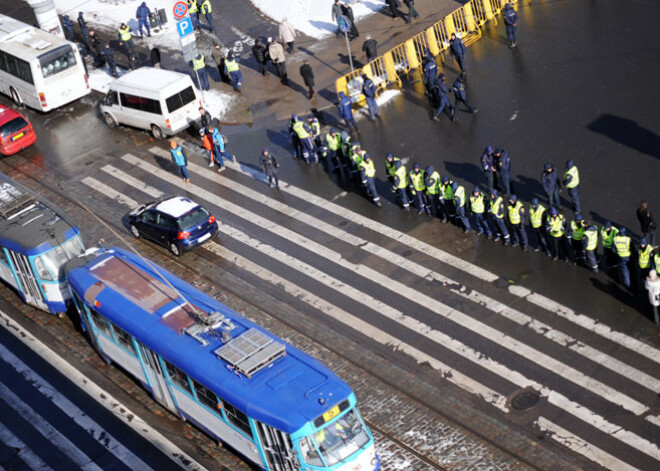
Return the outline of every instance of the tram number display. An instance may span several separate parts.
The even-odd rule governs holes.
[[[331,409],[323,414],[323,418],[325,422],[328,422],[340,413],[340,409],[339,406],[336,406]]]

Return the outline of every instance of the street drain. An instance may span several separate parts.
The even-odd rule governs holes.
[[[511,404],[514,409],[521,411],[529,409],[533,407],[538,403],[540,399],[540,395],[535,391],[524,391],[519,393],[511,400]]]

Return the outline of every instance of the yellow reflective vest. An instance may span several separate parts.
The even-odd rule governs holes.
[[[564,181],[568,175],[572,176],[571,177],[571,181],[565,186],[570,189],[577,187],[579,184],[579,174],[577,166],[574,165],[574,166],[567,170],[564,175]]]
[[[408,185],[408,177],[407,170],[405,166],[401,165],[398,170],[395,171],[395,175],[399,180],[398,184],[397,189],[405,189]]]
[[[598,240],[598,230],[594,227],[591,229],[586,229],[584,233],[586,240],[586,251],[592,251],[596,249]]]
[[[645,269],[650,267],[650,257],[652,250],[651,244],[647,244],[646,249],[641,250],[643,249],[640,248],[639,253],[639,258],[638,262],[640,268]]]
[[[395,166],[395,162],[399,161],[400,159],[396,157],[393,157],[393,159],[391,163],[387,160],[385,162],[386,170],[389,176],[394,177],[395,171],[396,173]]]
[[[600,231],[601,233],[601,238],[603,247],[607,249],[611,249],[613,244],[613,239],[618,233],[618,229],[614,227],[611,228],[609,232],[603,226]]]
[[[188,12],[191,13],[197,13],[199,9],[198,8],[197,0],[188,0]]]
[[[195,57],[192,62],[193,62],[193,70],[196,71],[204,68],[205,66],[205,58],[203,54],[202,54],[200,58],[198,59]]]
[[[483,214],[485,210],[485,205],[484,201],[485,195],[481,193],[475,197],[473,193],[470,196],[470,206],[473,213],[479,214]]]
[[[521,201],[516,201],[516,204],[512,206],[509,204],[508,210],[509,216],[509,220],[512,225],[519,225],[521,222],[521,210],[524,211],[523,205]]]
[[[546,210],[546,209],[542,204],[538,204],[535,210],[531,204],[529,209],[530,219],[530,223],[532,228],[537,229],[541,227],[543,220],[543,216]]]
[[[563,215],[560,214],[556,217],[550,217],[549,219],[550,235],[553,237],[558,238],[562,237],[565,233],[564,224],[565,219]]]
[[[574,219],[572,222],[571,220],[571,236],[573,240],[579,241],[583,240],[586,228],[585,228],[583,223],[578,225]]]
[[[427,180],[431,180],[432,184],[426,186],[426,191],[427,195],[436,195],[439,193],[440,183],[440,176],[438,172],[434,171],[431,175],[427,177]]]
[[[293,125],[292,127],[297,136],[301,139],[304,139],[309,137],[309,133],[305,130],[304,125],[305,124],[300,121],[296,121]]]
[[[230,59],[225,59],[225,65],[229,73],[238,71],[239,70],[239,66],[237,61],[235,60],[237,59],[228,60]]]
[[[491,214],[498,219],[504,219],[503,201],[501,196],[498,196],[495,200],[491,200],[490,206],[490,210]]]
[[[414,191],[424,191],[426,188],[424,174],[421,170],[417,172],[413,169],[410,173],[410,177]]]
[[[330,133],[326,133],[326,140],[328,144],[329,149],[335,151],[336,151],[340,148],[341,142],[341,136],[337,133],[336,132],[334,136]]]
[[[320,123],[316,119],[311,121],[311,127],[314,137],[320,136],[321,132],[321,130]]]
[[[201,13],[205,15],[208,14],[212,13],[212,6],[210,0],[204,0],[200,8]]]
[[[616,252],[622,258],[626,257],[630,257],[631,254],[630,249],[631,239],[627,236],[623,236],[616,234],[618,235],[614,237],[613,242]]]
[[[374,177],[376,172],[375,166],[373,160],[365,161],[364,159],[359,165],[360,169],[364,171],[366,177]]]
[[[440,188],[442,192],[444,201],[445,200],[453,200],[454,196],[452,187],[454,182],[451,180],[446,184],[442,184],[441,183]]]
[[[123,28],[120,27],[118,30],[122,41],[126,42],[132,39],[132,34],[129,27],[127,26]]]
[[[456,190],[454,194],[454,201],[457,208],[459,208],[464,207],[465,203],[465,190],[464,186],[460,185],[456,188]]]

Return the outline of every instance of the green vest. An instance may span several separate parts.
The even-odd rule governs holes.
[[[397,189],[404,189],[406,188],[408,184],[407,171],[405,166],[401,165],[398,170],[395,171],[395,177],[396,175],[399,179],[399,183],[397,187]]]
[[[210,0],[204,0],[200,8],[201,13],[205,15],[208,14],[212,13],[212,6]]]
[[[490,207],[490,212],[498,219],[503,219],[504,217],[504,213],[502,209],[503,201],[501,196],[498,196],[498,198],[494,200],[491,200]]]
[[[607,249],[611,249],[612,247],[614,237],[618,234],[618,228],[612,227],[608,234],[607,230],[603,226],[601,229],[601,235],[602,243],[603,247]]]
[[[479,214],[483,214],[485,210],[484,198],[484,194],[480,193],[476,198],[473,193],[470,196],[470,206],[473,213]]]
[[[656,271],[660,271],[660,253],[658,254],[656,254],[654,258],[655,267]]]
[[[456,190],[455,194],[454,195],[454,199],[456,206],[460,208],[465,206],[465,190],[464,186],[460,185],[459,185]]]
[[[385,161],[386,169],[387,172],[389,176],[394,177],[395,173],[395,162],[400,160],[399,158],[395,157],[393,157],[392,163],[387,160]]]
[[[572,222],[571,220],[571,225],[572,239],[578,241],[579,241],[583,240],[586,228],[585,229],[584,224],[580,224],[578,225],[574,219]]]
[[[198,7],[197,0],[188,0],[188,12],[191,13],[197,13],[198,11]]]
[[[198,59],[195,57],[192,62],[193,62],[193,70],[196,71],[205,68],[205,58],[203,54],[202,54],[200,58]]]
[[[529,210],[530,218],[530,223],[533,229],[539,229],[542,225],[543,215],[547,209],[542,205],[538,204],[536,210],[531,205]]]
[[[440,177],[439,172],[435,171],[429,176],[428,176],[427,180],[433,180],[433,182],[431,186],[426,186],[426,191],[427,195],[436,195],[439,193],[440,183]]]
[[[454,196],[453,195],[452,184],[453,186],[453,181],[450,180],[447,184],[441,184],[440,188],[441,188],[444,200],[453,200]]]
[[[518,201],[513,206],[509,205],[508,210],[509,216],[509,220],[512,225],[519,225],[521,222],[521,215],[520,213],[523,208],[522,202]]]
[[[562,237],[565,233],[563,226],[565,219],[563,215],[559,214],[556,218],[554,217],[549,217],[550,235],[553,237],[558,238]]]
[[[366,151],[361,149],[358,153],[358,151],[354,151],[352,152],[350,157],[351,159],[358,168],[360,165],[364,160],[364,156],[366,155]]]
[[[293,125],[292,127],[294,131],[300,139],[304,139],[309,137],[309,133],[304,129],[304,124],[300,121],[296,121]]]
[[[424,191],[426,188],[425,183],[424,172],[420,170],[419,172],[412,170],[410,173],[410,177],[413,187],[415,191]]]
[[[228,60],[230,59],[225,59],[225,65],[229,73],[238,71],[239,70],[239,66],[237,61],[235,60],[237,59]]]
[[[121,39],[124,43],[132,39],[132,34],[129,27],[128,26],[124,28],[119,28],[118,30],[120,34]]]
[[[617,234],[614,238],[613,243],[615,247],[617,254],[621,257],[630,257],[631,252],[630,251],[630,245],[631,239],[627,236],[622,236]]]
[[[367,161],[363,160],[360,164],[360,168],[364,171],[366,177],[374,177],[376,172],[375,166],[373,160]]]
[[[317,121],[319,120],[313,120],[311,123],[311,127],[313,134],[315,137],[320,136],[321,132],[321,130],[320,123]]]
[[[577,167],[575,165],[565,172],[564,177],[564,181],[569,174],[571,177],[571,181],[565,186],[570,189],[577,187],[579,184],[579,173]]]
[[[650,267],[650,257],[652,249],[651,245],[647,243],[646,249],[642,250],[640,247],[639,254],[639,259],[638,263],[640,268],[645,269]]]
[[[584,234],[586,238],[586,250],[588,251],[592,251],[596,249],[598,240],[598,231],[594,229],[592,230],[586,230]]]
[[[341,136],[338,134],[336,132],[334,136],[330,133],[326,133],[326,140],[328,144],[329,149],[334,151],[338,150],[341,144]]]

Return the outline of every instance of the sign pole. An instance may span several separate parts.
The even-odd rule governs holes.
[[[347,33],[351,27],[351,23],[349,18],[344,15],[342,15],[337,18],[337,24],[340,31],[344,33],[345,38],[347,47],[348,55],[351,71],[352,74],[354,71],[350,46]]]
[[[352,74],[354,71],[353,63],[352,61],[352,57],[349,40],[348,37],[347,32],[344,32],[347,48],[349,61]]]

